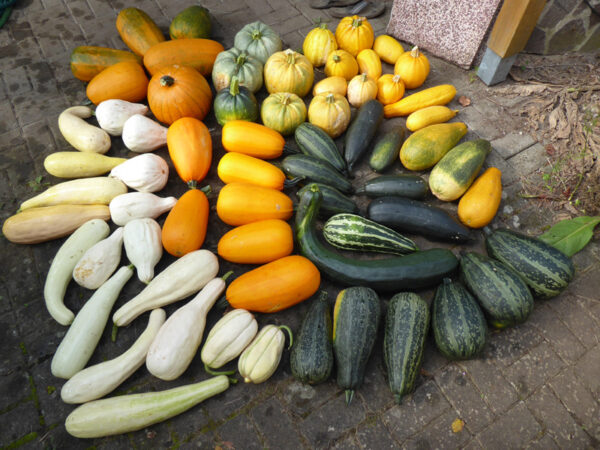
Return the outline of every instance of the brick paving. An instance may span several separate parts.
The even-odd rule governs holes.
[[[364,384],[348,408],[333,378],[318,386],[303,386],[291,377],[287,351],[274,378],[259,386],[239,385],[177,417],[139,432],[93,440],[77,440],[66,433],[63,420],[75,408],[60,401],[62,381],[50,375],[50,360],[65,331],[46,312],[42,296],[45,274],[62,240],[23,247],[0,238],[0,250],[3,257],[0,290],[0,446],[31,448],[215,448],[420,448],[597,448],[600,444],[600,302],[600,247],[594,242],[573,258],[578,272],[568,291],[551,301],[537,302],[530,321],[518,327],[491,334],[483,356],[477,360],[454,363],[443,358],[428,340],[424,365],[417,390],[396,406],[386,384],[380,338],[368,366]],[[113,24],[119,9],[133,5],[119,0],[21,0],[0,34],[0,220],[13,214],[21,201],[35,194],[33,188],[59,182],[44,172],[43,161],[48,154],[70,148],[58,131],[56,117],[66,107],[86,101],[84,85],[72,77],[68,64],[70,51],[79,44],[124,48]],[[490,90],[470,73],[431,57],[432,72],[426,86],[451,81],[473,104],[462,109],[457,119],[467,122],[470,138],[481,137],[492,141],[494,149],[486,164],[502,168],[506,194],[495,224],[514,224],[516,214],[523,230],[538,232],[550,221],[548,215],[518,198],[519,179],[545,164],[542,145],[520,130],[518,118],[510,117]],[[299,49],[315,18],[328,16],[297,0],[250,0],[231,2],[204,0],[214,19],[213,37],[230,48],[236,31],[248,22],[259,19],[273,26],[288,47]],[[151,377],[143,367],[117,389],[116,394],[160,390],[205,378],[198,357],[179,380],[167,383]],[[90,364],[116,357],[130,346],[145,326],[143,317],[119,332],[117,342],[110,341],[108,328]],[[192,2],[175,0],[142,0],[134,5],[148,12],[164,31],[173,16]],[[297,331],[307,303],[272,316],[258,315],[259,324],[284,323]],[[67,291],[66,304],[77,311],[90,293],[71,285]],[[225,227],[215,218],[209,228],[205,247],[213,250]],[[211,113],[206,120],[213,133],[215,161],[221,156],[220,131]],[[164,195],[180,195],[186,190],[173,171]],[[142,288],[141,282],[130,280],[118,302],[123,302]],[[371,21],[377,35],[386,31],[390,1],[385,15]],[[112,155],[128,155],[120,139],[113,139]],[[220,186],[214,164],[207,178],[216,193]],[[465,421],[464,430],[454,434],[450,427],[457,417]],[[324,282],[332,301],[339,287]],[[209,313],[207,328],[218,320],[219,311]],[[368,169],[358,167],[357,179],[371,175]],[[157,268],[159,272],[173,260],[165,257]],[[421,292],[426,301],[431,301],[433,290]],[[223,261],[221,273],[234,267]],[[481,240],[471,246],[481,251]],[[165,148],[156,152],[166,158]],[[168,314],[179,305],[171,305]]]

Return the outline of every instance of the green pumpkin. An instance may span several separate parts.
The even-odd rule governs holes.
[[[267,25],[259,21],[245,25],[235,36],[234,41],[234,46],[240,50],[245,51],[257,59],[264,65],[268,58],[274,53],[282,50],[282,41],[275,31]]]
[[[217,57],[213,66],[212,76],[213,84],[217,92],[230,86],[232,76],[237,76],[240,86],[244,86],[254,93],[258,91],[262,87],[263,81],[263,64],[249,54],[234,47],[226,51],[220,52]]]
[[[195,5],[187,8],[178,14],[171,23],[169,29],[170,39],[195,38],[209,38],[211,31],[211,22],[209,12],[207,9],[201,6]]]
[[[270,94],[263,102],[261,109],[261,118],[264,125],[279,132],[281,134],[285,136],[292,134],[301,123],[305,122],[307,114],[307,109],[303,100],[296,94],[284,92]]]
[[[234,120],[256,121],[258,117],[258,103],[252,92],[247,88],[239,85],[238,79],[234,76],[231,81],[229,88],[223,89],[216,95],[214,102],[214,110],[215,116],[219,124],[223,126],[228,122]]]

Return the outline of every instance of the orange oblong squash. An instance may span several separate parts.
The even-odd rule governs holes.
[[[287,222],[277,219],[268,219],[239,226],[224,234],[218,244],[217,253],[224,259],[231,262],[241,264],[264,264],[289,255],[293,252],[293,230]]]
[[[133,102],[139,102],[145,99],[148,91],[148,79],[143,68],[139,63],[132,61],[123,61],[110,66],[103,70],[91,79],[86,89],[86,95],[96,106],[104,100],[113,99],[118,99]]]
[[[207,228],[209,212],[209,205],[207,197],[201,189],[191,189],[182,195],[167,216],[163,225],[162,232],[162,241],[164,249],[173,256],[180,257],[186,254],[201,248],[205,240]]]
[[[282,191],[286,177],[282,170],[268,162],[242,153],[234,152],[228,152],[220,160],[217,168],[217,172],[220,179],[226,184],[234,182],[241,182],[274,189]]]
[[[219,218],[228,225],[237,226],[261,220],[272,219],[278,219],[287,220],[292,216],[293,210],[292,200],[285,194],[277,190],[249,184],[236,182],[225,185],[221,190],[218,197],[216,208]]]
[[[214,40],[198,38],[188,38],[165,41],[154,46],[147,51],[144,55],[144,64],[149,73],[153,75],[163,67],[173,65],[179,65],[192,67],[205,76],[212,74],[212,69],[218,53],[225,50],[222,44]]]
[[[274,130],[263,125],[251,122],[239,120],[233,120],[228,122],[223,126],[222,133],[222,143],[225,150],[229,152],[238,152],[258,158],[263,159],[271,159],[278,158],[283,152],[285,140],[281,134]]]
[[[458,217],[462,223],[471,228],[480,228],[489,224],[495,216],[498,210],[501,200],[502,192],[501,171],[494,167],[490,167],[481,175],[475,181],[461,198],[458,204]]]
[[[120,11],[117,17],[116,23],[116,27],[122,39],[129,48],[135,53],[142,56],[153,46],[161,42],[165,41],[165,37],[154,21],[143,11],[137,8],[131,7]]]
[[[245,273],[233,281],[226,290],[226,299],[233,308],[241,308],[251,311],[266,313],[276,312],[290,307],[312,296],[320,286],[320,273],[316,266],[308,259],[299,255],[291,255],[276,260]]]
[[[195,187],[198,182],[204,179],[210,167],[212,160],[212,141],[209,130],[200,120],[190,117],[184,117],[177,120],[168,128],[167,135],[167,144],[170,157],[180,178],[191,187]]]
[[[131,61],[141,63],[140,56],[128,51],[96,46],[78,46],[72,52],[70,56],[70,65],[73,75],[78,79],[82,81],[89,81],[100,72],[108,67],[120,62],[127,61]]]

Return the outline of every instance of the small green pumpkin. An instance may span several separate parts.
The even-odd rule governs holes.
[[[204,7],[197,5],[193,5],[180,12],[172,21],[169,28],[170,39],[195,38],[209,38],[211,31],[211,21],[209,11]]]
[[[219,124],[223,126],[228,122],[234,120],[257,121],[259,109],[257,100],[251,91],[247,88],[239,85],[238,79],[234,76],[229,87],[219,91],[215,98],[214,105],[214,112]]]
[[[275,93],[270,95],[263,101],[261,109],[261,118],[264,125],[277,131],[284,136],[292,134],[301,123],[305,122],[307,114],[307,109],[303,100],[296,94],[285,92]]]
[[[257,59],[264,65],[268,58],[274,53],[282,50],[282,41],[275,31],[267,25],[259,21],[245,25],[235,36],[234,41],[234,47],[242,51],[245,51]]]
[[[229,87],[232,77],[237,76],[240,85],[245,86],[254,93],[258,91],[262,86],[263,82],[263,64],[251,55],[234,47],[218,54],[213,67],[212,76],[213,84],[217,92],[225,88]]]

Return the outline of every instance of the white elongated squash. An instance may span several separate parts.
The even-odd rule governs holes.
[[[121,258],[123,239],[123,228],[119,226],[111,235],[95,244],[87,250],[78,262],[73,270],[73,278],[79,285],[88,289],[97,289],[111,276],[118,266]]]
[[[136,267],[139,280],[147,284],[154,278],[154,268],[161,258],[163,253],[163,248],[161,238],[161,229],[159,224],[152,218],[133,219],[124,225],[124,243],[126,254],[130,262]]]
[[[116,178],[104,177],[95,177],[91,178],[85,178],[62,182],[49,188],[45,191],[32,198],[27,200],[20,205],[20,211],[36,207],[52,206],[68,204],[81,205],[86,205],[99,204],[108,205],[112,199],[127,192],[127,186],[122,182]]]
[[[126,147],[132,151],[140,153],[150,152],[166,145],[167,145],[167,128],[161,125],[157,122],[147,117],[140,114],[136,114],[127,119],[123,127],[122,135],[122,139]]]
[[[136,114],[146,115],[148,111],[148,107],[142,104],[134,103],[119,99],[110,99],[102,102],[96,107],[95,116],[101,128],[113,136],[121,136],[124,123],[132,116]]]
[[[107,152],[111,145],[110,137],[107,132],[86,122],[84,119],[91,117],[94,113],[92,109],[86,106],[74,106],[65,110],[59,115],[58,122],[59,130],[68,143],[78,150],[84,152],[91,152],[103,154]]]
[[[238,370],[246,383],[252,383],[256,384],[264,382],[271,377],[278,367],[282,355],[285,342],[285,337],[282,328],[288,332],[290,339],[290,343],[288,348],[291,348],[293,338],[291,331],[287,326],[277,326],[270,324],[263,327],[250,344],[242,353],[238,361]]]
[[[155,154],[148,153],[136,156],[117,166],[110,172],[110,176],[120,180],[131,189],[142,192],[154,192],[159,191],[164,188],[168,180],[169,170],[167,162],[161,157]]]
[[[201,342],[208,312],[225,289],[226,284],[224,278],[215,278],[204,286],[200,292],[193,299],[170,316],[160,330],[151,345],[146,358],[146,367],[151,374],[163,380],[173,380],[179,377],[188,367],[195,355]]]
[[[172,209],[178,199],[174,197],[160,197],[152,193],[140,192],[130,192],[116,197],[109,203],[109,208],[112,221],[117,225],[122,226],[132,220],[140,218],[151,218],[155,219],[162,214]]]
[[[123,266],[115,274],[100,287],[84,305],[75,317],[66,334],[59,345],[53,357],[51,364],[51,373],[56,377],[68,379],[84,368],[92,355],[101,337],[109,317],[111,310],[123,287],[131,277],[133,273],[132,267]]]
[[[107,236],[110,230],[106,222],[99,219],[92,219],[81,226],[63,243],[53,260],[47,275],[44,287],[44,295],[45,303],[49,313],[56,321],[62,325],[68,325],[73,321],[74,315],[64,304],[64,297],[67,286],[71,279],[73,270],[76,264],[86,250]]]
[[[47,156],[44,161],[44,167],[47,172],[52,175],[59,178],[75,178],[94,177],[102,175],[108,172],[118,165],[126,161],[126,158],[110,157],[102,154],[86,152],[81,152],[65,151],[63,152],[56,152]]]
[[[221,367],[241,354],[244,349],[248,346],[257,333],[258,325],[253,315],[249,312],[243,309],[234,309],[222,317],[213,327],[210,331],[201,352],[201,358],[207,371],[211,373],[210,369],[215,369]]]
[[[167,317],[165,311],[161,309],[154,309],[150,315],[146,329],[126,352],[115,358],[86,368],[72,376],[63,386],[61,390],[61,398],[66,403],[83,403],[98,399],[111,392],[134,373],[144,363],[149,346]]]
[[[219,266],[218,259],[215,254],[207,250],[201,249],[189,253],[175,261],[154,278],[140,293],[118,309],[113,316],[113,321],[116,326],[125,326],[141,314],[149,310],[163,306],[183,299],[197,292],[218,274]]]

